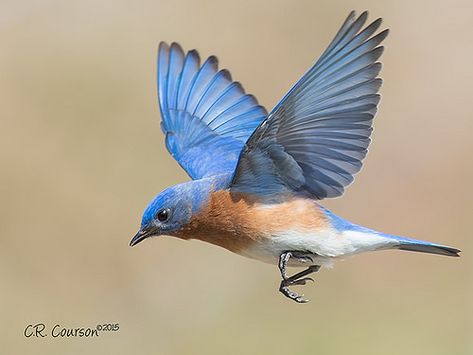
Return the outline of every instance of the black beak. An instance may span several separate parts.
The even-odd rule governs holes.
[[[131,240],[129,245],[132,247],[147,238],[151,236],[156,234],[157,231],[155,230],[144,228],[143,228],[138,231],[138,232]]]

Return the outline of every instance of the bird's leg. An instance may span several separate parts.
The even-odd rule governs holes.
[[[279,268],[283,279],[280,284],[279,291],[289,298],[299,303],[304,303],[309,302],[300,295],[290,290],[288,286],[295,285],[305,285],[307,281],[313,281],[313,279],[308,277],[303,277],[315,272],[316,272],[320,269],[320,265],[310,265],[307,269],[300,272],[292,276],[288,277],[286,273],[286,268],[287,264],[291,258],[296,259],[301,262],[313,262],[312,258],[308,255],[312,255],[310,253],[298,252],[292,252],[288,251],[281,254],[279,260]]]
[[[282,253],[279,258],[279,267],[281,274],[282,278],[285,280],[289,278],[286,273],[286,267],[288,263],[291,258],[301,263],[313,263],[313,259],[309,256],[314,254],[312,253],[296,251],[288,251]]]

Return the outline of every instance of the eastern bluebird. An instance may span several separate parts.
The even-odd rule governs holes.
[[[459,250],[448,246],[381,233],[352,223],[335,215],[317,202],[324,198],[340,196],[360,169],[369,145],[373,119],[380,99],[379,91],[382,81],[378,76],[381,66],[379,59],[383,51],[381,44],[388,34],[388,29],[375,34],[381,24],[380,18],[363,28],[367,18],[367,11],[357,17],[351,12],[331,43],[313,67],[298,81],[269,114],[252,95],[246,94],[240,83],[233,81],[228,70],[218,70],[217,57],[211,56],[201,66],[198,51],[192,50],[185,54],[177,43],[159,45],[157,78],[159,102],[167,149],[193,180],[166,189],[152,200],[144,212],[140,230],[130,242],[131,247],[152,236],[168,235],[183,239],[197,239],[217,245],[241,255],[278,265],[282,278],[279,289],[285,296],[299,303],[307,301],[288,287],[294,285],[303,285],[309,280],[308,275],[339,258],[367,251],[397,249],[459,257]],[[285,266],[308,266],[304,271],[288,277]]]

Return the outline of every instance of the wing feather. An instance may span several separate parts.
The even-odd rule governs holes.
[[[166,137],[166,148],[193,179],[225,173],[233,173],[241,150],[248,138],[267,114],[264,108],[258,104],[254,96],[246,94],[241,84],[233,81],[228,70],[218,70],[218,59],[214,56],[209,57],[201,66],[198,51],[192,50],[185,55],[181,47],[176,43],[168,44],[160,43],[158,55],[158,95],[162,120],[161,127]]]
[[[381,19],[376,20],[364,28],[368,12],[363,12],[357,19],[352,11],[333,40],[314,66],[300,79],[250,137],[240,155],[239,163],[234,174],[231,186],[232,190],[266,196],[280,195],[288,191],[299,192],[319,199],[340,196],[362,166],[362,161],[366,156],[372,130],[372,123],[380,98],[378,92],[383,81],[378,77],[381,69],[381,63],[377,62],[383,52],[382,42],[388,34],[388,29],[375,34],[381,24]]]

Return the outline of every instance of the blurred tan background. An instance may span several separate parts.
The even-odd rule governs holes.
[[[473,164],[472,35],[473,7],[471,1],[230,1],[74,1],[3,1],[0,6],[0,164],[0,232],[0,337],[2,354],[358,354],[473,354],[473,274],[472,195]],[[160,130],[155,88],[155,58],[158,41],[179,41],[185,49],[198,48],[204,58],[212,54],[269,110],[323,51],[350,10],[370,10],[371,20],[382,15],[391,31],[383,61],[383,99],[375,124],[374,142],[364,168],[342,199],[325,201],[325,205],[349,220],[380,230],[455,246],[464,251],[460,259],[402,252],[382,252],[353,257],[317,274],[316,283],[303,289],[311,304],[295,305],[277,292],[280,277],[276,267],[248,260],[207,244],[163,238],[146,242],[132,249],[127,244],[138,228],[143,209],[152,197],[166,187],[188,179],[166,151]],[[60,324],[65,327],[90,327],[107,322],[120,323],[120,332],[87,339],[24,338],[23,329],[30,323]]]

